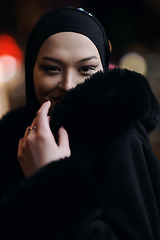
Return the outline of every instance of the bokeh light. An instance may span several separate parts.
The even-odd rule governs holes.
[[[146,76],[147,72],[147,63],[144,57],[138,53],[133,52],[129,52],[131,53],[128,53],[122,56],[120,60],[119,59],[119,64],[118,64],[120,68],[126,68],[130,70],[135,71],[142,74]]]
[[[2,35],[0,35],[0,56],[3,55],[9,55],[14,57],[21,62],[23,61],[23,54],[20,48],[15,40],[11,36],[4,34]]]
[[[17,77],[21,71],[21,68],[23,64],[23,55],[22,51],[15,40],[11,36],[4,34],[0,36],[0,117],[8,111],[10,110],[9,90],[12,86],[12,90],[11,93],[13,90],[13,86],[17,87]]]
[[[0,35],[0,75],[0,81],[1,83],[6,82],[13,80],[17,73],[23,62],[23,54],[20,48],[16,42],[11,36],[7,35]]]

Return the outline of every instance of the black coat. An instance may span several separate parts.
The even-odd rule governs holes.
[[[72,154],[71,157],[52,162],[40,169],[26,180],[16,158],[18,141],[23,135],[27,126],[31,124],[32,118],[25,108],[21,108],[6,115],[0,122],[0,179],[0,218],[1,222],[0,227],[1,239],[22,239],[85,240],[160,240],[160,164],[150,145],[147,133],[155,128],[159,120],[159,108],[156,100],[145,78],[139,74],[125,70],[114,69],[114,70],[96,74],[88,80],[68,92],[64,97],[61,104],[57,104],[52,113],[51,128],[56,139],[59,127],[64,126],[69,134],[70,144]]]

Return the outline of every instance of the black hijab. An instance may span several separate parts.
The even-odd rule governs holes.
[[[87,12],[81,8],[66,7],[55,9],[43,15],[33,29],[29,37],[26,50],[25,67],[26,94],[27,100],[27,105],[30,112],[34,114],[39,109],[40,105],[37,99],[35,92],[33,78],[33,73],[34,67],[38,53],[40,48],[47,38],[54,34],[61,32],[74,32],[82,34],[86,36],[94,43],[98,50],[100,55],[103,67],[108,67],[110,58],[110,52],[109,43],[103,28],[100,22],[91,14]]]

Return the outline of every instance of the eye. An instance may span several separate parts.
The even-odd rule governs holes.
[[[60,73],[60,71],[61,71],[59,67],[50,65],[40,65],[41,70],[47,73],[47,74],[54,75]]]
[[[84,66],[79,69],[79,72],[87,74],[85,73],[89,74],[87,73],[92,73],[92,71],[94,71],[97,67],[98,66],[94,66],[88,65],[90,66]]]

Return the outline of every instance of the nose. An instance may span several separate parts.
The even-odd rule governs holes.
[[[67,72],[63,74],[61,81],[59,84],[59,88],[64,91],[68,91],[76,86],[75,81],[75,73],[74,75],[73,71],[67,71]]]

